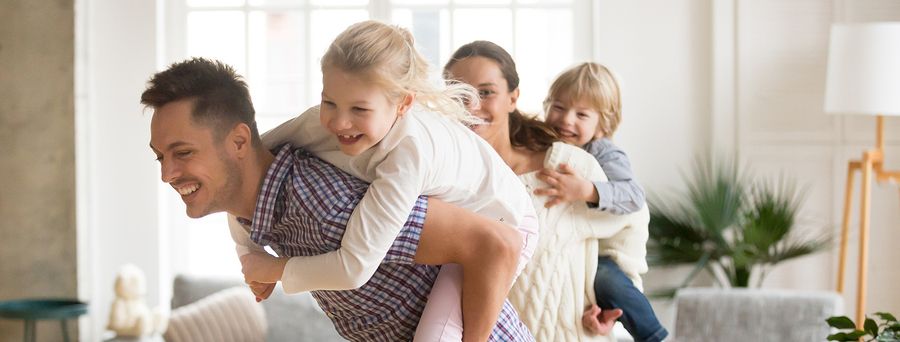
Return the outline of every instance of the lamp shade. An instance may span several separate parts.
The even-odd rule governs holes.
[[[900,22],[881,22],[877,23],[838,24],[832,26],[829,46],[825,103],[825,111],[829,113],[842,114],[889,115],[900,116]]]

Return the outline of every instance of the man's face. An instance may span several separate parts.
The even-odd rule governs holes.
[[[150,145],[160,164],[162,181],[169,184],[179,194],[186,205],[186,214],[192,218],[199,218],[214,212],[228,211],[231,203],[237,203],[241,181],[240,171],[236,160],[227,150],[227,139],[215,141],[212,128],[194,122],[191,118],[194,100],[179,100],[165,105],[155,110],[151,123],[151,138]]]

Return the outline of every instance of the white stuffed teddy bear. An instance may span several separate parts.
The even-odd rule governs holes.
[[[131,264],[125,264],[116,276],[115,287],[116,298],[112,304],[109,319],[108,329],[114,332],[121,337],[137,337],[160,334],[165,331],[168,321],[167,317],[158,309],[151,311],[145,302],[144,297],[146,290],[144,273],[137,267]]]

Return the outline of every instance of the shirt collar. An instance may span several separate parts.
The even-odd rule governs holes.
[[[248,222],[250,226],[250,239],[261,246],[268,245],[271,240],[271,232],[276,220],[275,210],[284,181],[290,173],[293,163],[292,153],[293,147],[289,144],[284,144],[278,151],[263,180],[257,200],[252,222]]]

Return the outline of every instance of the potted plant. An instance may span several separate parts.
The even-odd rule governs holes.
[[[877,341],[881,342],[894,341],[900,341],[900,324],[892,314],[884,312],[879,312],[874,314],[883,322],[878,323],[873,319],[867,317],[863,325],[863,330],[857,329],[857,327],[851,319],[845,316],[832,316],[825,321],[832,327],[840,331],[827,337],[827,341],[858,341],[866,336],[871,337],[864,341]]]
[[[694,166],[692,177],[686,178],[688,192],[652,197],[649,201],[651,216],[649,227],[648,261],[651,265],[664,266],[692,264],[694,268],[677,288],[661,291],[666,295],[672,295],[679,288],[689,285],[700,272],[705,270],[711,274],[721,287],[749,287],[753,277],[758,287],[771,267],[783,261],[817,252],[825,248],[829,239],[825,237],[803,238],[796,232],[799,208],[806,194],[797,188],[793,181],[783,178],[774,181],[753,179],[742,174],[736,162],[716,162],[711,159],[698,159]]]

